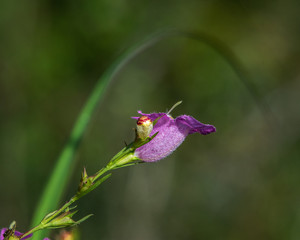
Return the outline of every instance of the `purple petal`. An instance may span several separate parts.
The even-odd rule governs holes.
[[[34,234],[31,234],[23,238],[20,239],[23,240],[24,240],[29,238]],[[23,234],[19,235],[20,236]]]
[[[151,136],[157,132],[158,133],[153,140],[137,149],[136,148],[135,155],[143,161],[150,162],[157,161],[169,155],[183,142],[189,131],[189,128],[184,125],[178,127],[174,119],[169,116],[165,114],[161,114],[165,116],[163,116],[159,119],[157,123],[154,127],[150,135]]]
[[[33,234],[29,234],[29,235],[23,238],[20,239],[23,240],[30,238],[31,237],[32,237]],[[24,234],[17,231],[15,231],[15,236],[20,236]]]
[[[189,129],[189,133],[187,134],[192,134],[197,132],[202,134],[205,135],[216,131],[216,129],[213,125],[205,124],[204,124],[200,122],[194,118],[190,116],[186,115],[183,115],[176,118],[176,123],[179,125],[184,125],[188,127]]]
[[[0,240],[4,240],[4,236],[3,236],[7,229],[8,228],[3,228],[2,230],[1,228]]]
[[[7,229],[8,228],[5,228],[1,229],[1,231],[0,240],[3,240],[4,238],[4,236],[3,236]],[[24,234],[17,231],[14,232],[15,236],[19,237],[20,236]],[[31,234],[23,238],[20,239],[23,240],[24,240],[29,238],[33,235]]]
[[[145,114],[140,111],[137,112],[140,114],[149,117],[153,121],[158,118],[159,118],[157,122],[154,126],[152,131],[150,135],[151,136],[158,132],[155,138],[148,143],[140,147],[135,150],[135,155],[142,160],[146,162],[152,162],[157,161],[169,155],[184,141],[186,136],[197,132],[205,135],[216,131],[215,127],[211,125],[202,123],[197,120],[191,116],[185,115],[180,116],[175,119],[165,113],[157,113]],[[138,119],[138,117],[134,117],[132,118]]]
[[[144,116],[146,116],[150,118],[151,120],[152,121],[153,121],[158,118],[164,115],[166,115],[166,113],[155,113],[147,114],[143,113],[140,111],[138,111],[138,113]],[[131,117],[134,119],[139,119],[139,117]]]
[[[17,231],[15,231],[14,235],[18,237],[22,235],[24,234]],[[26,237],[27,238],[22,238],[24,239],[28,238]]]

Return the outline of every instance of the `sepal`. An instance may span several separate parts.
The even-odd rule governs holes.
[[[61,215],[53,219],[53,220],[46,224],[44,226],[45,229],[52,229],[68,227],[80,224],[82,222],[88,218],[94,214],[92,214],[88,215],[77,221],[73,220],[72,217],[78,212],[76,211],[72,212],[68,211],[61,214]]]
[[[78,188],[77,194],[83,193],[84,192],[88,190],[91,186],[92,184],[93,186],[93,178],[88,176],[86,169],[85,167],[84,169],[81,176],[80,182]]]

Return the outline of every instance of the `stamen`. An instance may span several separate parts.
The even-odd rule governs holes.
[[[182,103],[182,101],[177,101],[179,102],[175,103],[167,113],[167,115],[169,115],[173,109]]]

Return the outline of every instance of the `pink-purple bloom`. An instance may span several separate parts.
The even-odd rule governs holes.
[[[158,118],[157,122],[154,126],[149,136],[151,136],[158,132],[158,134],[148,143],[140,147],[135,150],[135,156],[142,160],[146,162],[152,162],[157,161],[167,156],[173,152],[185,139],[189,134],[198,133],[205,135],[216,131],[216,128],[212,125],[202,123],[190,116],[186,115],[181,115],[174,119],[169,114],[165,113],[157,113],[145,114],[140,111],[137,112],[140,114],[149,117],[153,121]],[[139,117],[132,117],[135,119],[139,119]]]
[[[7,230],[7,228],[3,228],[2,230],[1,228],[0,239],[0,240],[4,240],[4,235]],[[19,237],[23,235],[24,234],[17,231],[15,231],[14,234],[15,236]],[[29,238],[33,235],[31,234],[25,237],[20,239],[20,240],[24,240]],[[49,238],[45,238],[44,240],[50,240]]]

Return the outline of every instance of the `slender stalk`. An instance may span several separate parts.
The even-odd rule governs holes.
[[[109,171],[110,169],[111,171],[111,168],[107,166],[106,167],[101,169],[97,172],[93,178],[93,182],[94,182],[101,176],[105,173]]]
[[[91,181],[90,185],[83,192],[79,191],[67,202],[60,208],[52,213],[48,214],[38,225],[34,227],[30,230],[22,235],[20,238],[23,238],[37,231],[47,228],[47,224],[51,222],[53,220],[58,217],[63,213],[75,202],[85,195],[99,186],[102,181],[101,180],[97,181],[99,178],[109,171],[116,169],[131,163],[135,160],[137,160],[137,158],[133,155],[133,151],[135,151],[131,148],[125,148],[115,155],[109,163],[103,168],[98,171],[95,175],[90,177],[86,176],[86,178],[90,179]],[[104,177],[105,178],[103,181],[107,179]]]
[[[48,218],[44,219],[41,223],[27,232],[22,235],[22,239],[23,238],[39,230],[40,230],[44,229],[46,224],[50,222],[56,217],[60,215],[66,209],[76,201],[79,199],[75,194],[67,203],[66,203],[52,215]]]
[[[72,204],[79,199],[75,196],[77,195],[74,196],[66,203],[58,210],[52,215],[48,218],[46,219],[45,223],[47,223],[54,219],[56,217],[66,209]],[[42,223],[44,222],[43,220]]]

